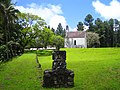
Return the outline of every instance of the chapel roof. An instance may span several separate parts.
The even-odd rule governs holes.
[[[83,31],[75,31],[73,32],[67,32],[67,36],[65,37],[72,38],[85,38],[85,33],[87,32]]]

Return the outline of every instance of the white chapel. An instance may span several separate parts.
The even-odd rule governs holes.
[[[66,32],[65,41],[65,48],[87,48],[87,44],[86,35],[86,31],[73,31],[75,32],[71,31],[73,32]]]

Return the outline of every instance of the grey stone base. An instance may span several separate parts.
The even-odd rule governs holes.
[[[57,70],[45,70],[44,72],[43,83],[43,87],[58,87],[56,88],[63,87],[67,87],[65,88],[69,87],[73,87],[74,85],[74,72],[70,70],[66,69],[67,70],[62,71],[64,70],[55,71]]]

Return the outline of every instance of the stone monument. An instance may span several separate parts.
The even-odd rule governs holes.
[[[54,51],[52,55],[52,59],[54,60],[52,65],[52,69],[48,70],[46,70],[44,71],[43,82],[43,87],[73,87],[74,85],[74,72],[70,70],[69,71],[66,67],[66,61],[65,63],[66,59],[66,51]]]

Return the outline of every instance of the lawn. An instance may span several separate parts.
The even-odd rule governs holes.
[[[22,55],[22,56],[14,58],[12,61],[6,63],[0,64],[0,90],[120,90],[120,48],[101,48],[81,49],[75,48],[77,49],[61,49],[67,51],[67,61],[66,59],[67,64],[67,68],[73,70],[75,74],[74,83],[75,81],[75,86],[72,88],[57,88],[59,89],[53,88],[42,88],[42,78],[39,78],[44,75],[41,73],[41,71],[37,68],[37,64],[35,60],[35,54],[29,54],[31,53],[25,54]],[[46,69],[51,69],[52,67],[52,61],[51,56],[39,56],[39,63],[42,65],[42,72]]]
[[[40,72],[38,70],[36,60],[36,55],[34,54],[23,54],[22,56],[14,58],[14,59],[8,62],[0,64],[0,90],[39,90],[40,86],[41,88],[40,83]]]

